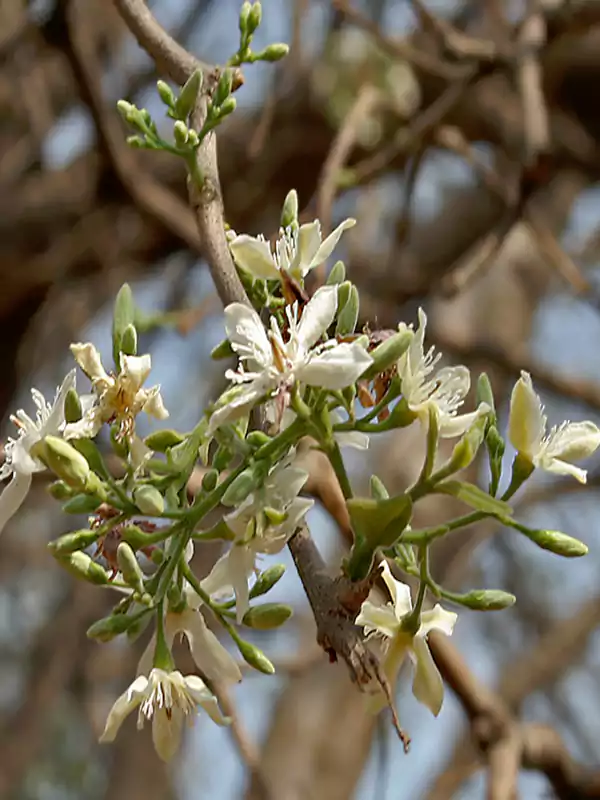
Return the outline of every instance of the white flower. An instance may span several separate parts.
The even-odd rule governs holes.
[[[49,405],[39,391],[32,389],[32,396],[36,409],[36,420],[32,420],[22,409],[10,418],[18,428],[18,434],[16,439],[9,438],[5,446],[5,461],[0,470],[0,480],[5,480],[10,477],[11,481],[0,496],[0,533],[7,522],[17,511],[25,499],[30,488],[33,473],[45,470],[45,466],[32,452],[32,448],[49,434],[55,436],[62,433],[65,424],[64,409],[65,398],[69,390],[75,387],[75,370],[71,370],[56,393],[53,403]]]
[[[372,599],[376,601],[367,600],[362,604],[360,612],[356,620],[357,625],[363,626],[366,634],[373,633],[384,637],[385,656],[384,663],[384,671],[393,689],[400,668],[407,655],[415,666],[415,673],[412,687],[414,696],[437,716],[441,710],[444,692],[443,681],[431,655],[426,639],[429,632],[435,630],[451,636],[457,617],[456,613],[447,611],[438,604],[431,610],[422,612],[420,628],[414,635],[402,629],[402,621],[412,610],[410,588],[393,577],[388,564],[384,560],[382,576],[393,600],[383,605],[372,592]],[[385,701],[379,702],[375,710],[380,710]]]
[[[124,720],[139,705],[137,728],[142,729],[145,720],[152,720],[152,732],[154,745],[157,753],[163,761],[169,761],[176,753],[180,745],[184,718],[189,717],[191,723],[199,707],[202,707],[217,724],[224,725],[229,722],[221,713],[216,699],[207,688],[200,677],[194,675],[184,676],[178,671],[167,672],[161,669],[153,668],[148,675],[139,675],[124,693],[117,699],[109,713],[104,731],[100,738],[100,742],[113,742]]]
[[[99,352],[93,344],[71,344],[71,350],[79,366],[91,381],[94,395],[85,399],[82,419],[67,426],[65,432],[65,438],[92,438],[97,435],[104,423],[119,422],[120,436],[131,440],[134,434],[136,416],[142,411],[159,420],[166,419],[169,415],[163,403],[159,385],[146,390],[142,387],[151,370],[151,355],[131,356],[120,353],[119,374],[107,374],[102,364]]]
[[[261,398],[273,392],[287,392],[296,381],[306,384],[332,390],[338,390],[354,383],[371,363],[373,359],[359,343],[339,343],[333,339],[321,344],[317,344],[334,319],[337,307],[337,286],[325,286],[318,290],[305,307],[300,318],[298,304],[285,308],[290,331],[285,339],[275,317],[271,317],[271,329],[267,331],[255,310],[241,303],[230,304],[225,310],[225,328],[233,349],[241,360],[237,372],[228,371],[225,376],[240,386],[239,392],[233,396],[227,392],[227,402],[217,407],[210,419],[209,434],[225,422],[242,416]]]
[[[453,437],[463,435],[479,415],[488,411],[488,406],[483,402],[475,412],[457,416],[458,409],[462,406],[470,388],[470,374],[467,368],[463,365],[442,368],[434,372],[435,368],[441,357],[440,353],[436,354],[433,346],[425,353],[424,342],[427,319],[425,312],[419,308],[419,325],[408,349],[399,360],[397,366],[398,375],[401,379],[402,394],[409,407],[419,418],[424,425],[428,426],[430,409],[434,409],[438,417],[439,435],[443,437]],[[407,329],[406,324],[400,323],[399,330]]]
[[[275,252],[272,252],[270,245],[263,236],[253,237],[245,234],[236,236],[230,241],[230,250],[238,266],[257,278],[266,279],[281,279],[281,272],[286,272],[297,280],[303,279],[309,271],[325,262],[330,256],[344,231],[355,225],[355,219],[345,219],[323,242],[319,220],[302,225],[297,229],[290,227],[280,230],[280,237],[275,246]]]
[[[202,582],[203,589],[211,594],[226,592],[235,594],[237,621],[241,621],[249,606],[248,578],[256,569],[257,554],[274,554],[280,552],[314,503],[312,499],[297,497],[308,477],[308,472],[293,466],[288,460],[276,467],[266,479],[263,486],[244,501],[239,508],[223,518],[236,537],[229,552],[216,562],[210,574]],[[265,513],[265,509],[271,509],[281,516],[281,521],[271,521]]]
[[[530,375],[523,371],[520,378],[515,385],[511,396],[509,422],[509,439],[517,451],[531,461],[534,466],[555,474],[571,475],[584,484],[588,478],[586,470],[573,466],[570,462],[588,457],[600,446],[600,430],[594,423],[587,421],[577,423],[565,422],[559,426],[555,426],[546,434],[547,420],[540,398],[534,390]]]

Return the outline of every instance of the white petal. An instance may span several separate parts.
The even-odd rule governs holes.
[[[110,379],[103,367],[99,351],[92,343],[76,343],[69,346],[77,363],[85,374],[89,377],[92,382],[110,382]]]
[[[388,562],[384,560],[382,563],[382,577],[391,595],[394,607],[395,614],[398,621],[411,612],[412,608],[410,587],[402,582],[395,579],[391,572]]]
[[[215,723],[222,726],[229,724],[230,720],[222,714],[216,698],[208,689],[200,678],[194,675],[190,675],[185,678],[186,688],[197,704],[201,706],[209,715]]]
[[[313,261],[318,251],[321,244],[321,228],[319,220],[314,222],[301,225],[298,231],[298,241],[296,254],[293,262],[290,267],[290,272],[296,277],[301,278],[305,276],[312,267],[316,265]]]
[[[132,389],[134,393],[140,389],[149,375],[151,370],[151,357],[148,353],[141,356],[130,356],[120,352],[120,372],[122,377]]]
[[[551,473],[561,475],[570,475],[583,484],[587,483],[587,470],[577,467],[559,459],[546,459],[535,459],[538,466]]]
[[[509,439],[514,448],[520,453],[532,458],[539,452],[546,425],[546,420],[540,398],[534,390],[530,375],[522,371],[520,379],[516,382],[511,395],[509,422]]]
[[[248,579],[254,568],[255,561],[254,554],[248,547],[244,546],[234,545],[230,550],[228,556],[228,564],[231,581],[236,597],[236,616],[238,624],[240,624],[244,615],[249,608],[249,594]]]
[[[576,423],[566,423],[552,430],[543,446],[539,457],[546,458],[554,458],[566,461],[575,461],[586,458],[592,455],[600,445],[600,429],[592,422],[587,421]]]
[[[148,685],[148,680],[144,675],[140,675],[120,697],[116,700],[109,713],[104,730],[100,738],[100,742],[113,742],[123,722],[130,712],[139,705],[144,698]]]
[[[198,668],[210,681],[221,681],[229,683],[238,683],[242,677],[239,669],[235,661],[216,636],[207,626],[201,613],[189,609],[178,615],[180,619],[178,624],[188,640],[192,656]]]
[[[331,390],[339,390],[354,383],[372,363],[372,358],[363,347],[355,343],[340,343],[324,351],[320,354],[311,357],[307,364],[297,370],[297,379],[309,385],[319,386]]]
[[[296,498],[308,479],[309,475],[307,471],[297,467],[287,466],[283,468],[274,469],[265,484],[266,496],[267,505],[270,499],[271,494],[284,506],[290,503],[295,498]]]
[[[232,346],[233,350],[241,356],[251,356],[258,366],[262,368],[270,366],[273,362],[273,352],[264,326],[255,310],[241,303],[233,303],[225,308],[225,325],[227,336]],[[255,367],[251,363],[251,370]]]
[[[368,434],[358,431],[349,431],[345,432],[336,432],[333,436],[340,447],[351,447],[363,451],[368,449],[370,440]]]
[[[155,386],[149,393],[149,395],[143,406],[143,411],[158,420],[163,420],[169,417],[169,413],[164,405],[162,397],[160,393],[160,386]]]
[[[297,330],[298,339],[305,350],[309,350],[321,337],[333,322],[337,308],[337,286],[324,286],[315,293],[304,309]]]
[[[156,752],[163,761],[168,762],[172,759],[177,752],[181,742],[184,714],[182,710],[175,705],[171,710],[169,718],[165,709],[161,708],[154,711],[152,722],[152,734],[153,742]]]
[[[438,604],[436,604],[433,609],[422,612],[421,617],[421,624],[417,635],[424,637],[431,631],[438,631],[448,636],[452,635],[455,623],[456,623],[458,616],[455,612],[448,611]]]
[[[204,591],[211,596],[225,595],[226,594],[231,595],[233,592],[228,562],[228,554],[224,554],[216,562],[208,575],[201,582],[201,586]]]
[[[251,410],[258,400],[262,398],[271,388],[262,378],[260,378],[252,382],[239,387],[239,393],[233,398],[229,397],[226,404],[215,409],[211,415],[207,432],[207,436],[212,436],[217,429],[222,425],[236,420],[242,417]]]
[[[44,424],[44,431],[46,435],[58,432],[65,421],[64,416],[64,404],[66,396],[70,389],[74,389],[76,384],[76,370],[72,369],[67,375],[58,389],[49,415]]]
[[[230,242],[230,250],[238,266],[257,278],[266,279],[279,279],[280,275],[276,264],[273,258],[268,242],[244,234],[238,236]]]
[[[144,676],[149,674],[153,667],[154,653],[156,642],[156,634],[153,634],[140,658],[138,662],[137,671],[138,675]],[[171,645],[174,637],[172,634],[168,644]]]
[[[364,627],[366,634],[376,632],[390,638],[394,637],[398,630],[398,621],[396,617],[391,604],[384,606],[377,605],[368,600],[362,603],[360,611],[354,624]]]
[[[482,403],[476,411],[461,415],[439,415],[438,421],[439,429],[439,436],[446,438],[452,438],[462,436],[480,416],[490,411],[489,405]]]
[[[420,637],[416,637],[413,641],[413,650],[416,667],[412,690],[417,700],[427,706],[434,716],[438,715],[443,704],[444,688],[441,676],[434,662],[426,641]]]
[[[14,472],[12,479],[9,484],[5,487],[0,496],[0,533],[10,518],[15,514],[26,498],[30,488],[32,480],[31,474],[18,472]]]
[[[322,243],[309,266],[309,270],[325,262],[330,256],[337,244],[343,232],[356,225],[356,220],[349,218],[342,222]]]

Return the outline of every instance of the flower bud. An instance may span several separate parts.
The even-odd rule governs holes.
[[[121,115],[126,121],[130,123],[135,119],[138,112],[137,108],[132,104],[122,99],[117,102],[117,109]]]
[[[499,590],[474,590],[462,595],[453,595],[448,598],[457,603],[471,609],[485,611],[502,610],[511,606],[516,602],[516,598],[513,594]]]
[[[581,541],[559,531],[527,529],[524,525],[518,528],[528,538],[541,548],[561,556],[569,558],[585,556],[588,552],[588,547]]]
[[[343,261],[339,260],[333,266],[328,276],[326,281],[326,285],[338,285],[342,284],[345,280],[346,272],[345,266]]]
[[[135,617],[129,616],[125,614],[113,614],[97,621],[90,626],[86,633],[88,638],[104,643],[113,640],[117,636],[125,632],[137,621]]]
[[[225,339],[211,351],[210,357],[214,360],[218,360],[227,359],[233,357],[235,353],[228,339]]]
[[[259,448],[271,441],[271,437],[262,431],[255,430],[249,433],[246,438],[246,442],[253,448]]]
[[[160,79],[157,83],[157,90],[160,97],[163,103],[169,108],[173,106],[175,102],[175,96],[173,91],[169,85],[165,82]]]
[[[98,585],[106,585],[110,582],[108,573],[88,555],[80,550],[64,557],[57,555],[57,559],[60,564],[72,574],[76,577],[81,578],[91,583]]]
[[[146,140],[138,135],[131,135],[126,138],[126,144],[133,149],[142,149],[146,148]]]
[[[125,355],[132,356],[136,355],[137,351],[137,332],[135,327],[133,324],[129,324],[124,330],[121,338],[120,349]]]
[[[125,583],[127,583],[133,589],[141,594],[144,594],[144,577],[143,573],[132,548],[126,541],[122,541],[118,546],[117,551],[117,562]]]
[[[263,571],[257,579],[250,591],[249,597],[252,599],[265,594],[283,577],[286,567],[282,564],[277,564]]]
[[[64,535],[53,541],[49,542],[47,546],[53,555],[62,556],[84,549],[97,540],[99,535],[97,531],[91,531],[88,529],[82,529]]]
[[[250,608],[243,617],[242,621],[244,625],[257,630],[270,630],[281,626],[291,617],[293,612],[291,607],[278,603],[267,603]]]
[[[289,45],[282,43],[273,43],[265,48],[260,52],[255,54],[255,60],[258,60],[268,62],[277,62],[289,54]]]
[[[235,110],[237,106],[237,100],[231,96],[226,98],[223,102],[219,107],[219,117],[222,118],[230,114]]]
[[[227,468],[231,462],[235,454],[234,454],[233,450],[225,445],[220,445],[215,452],[212,462],[212,466],[219,472],[220,472]]]
[[[371,497],[376,500],[385,500],[389,498],[389,494],[385,486],[379,477],[373,474],[370,480],[370,489]]]
[[[64,513],[79,515],[92,513],[97,510],[104,500],[97,496],[79,493],[75,495],[64,504],[62,508]]]
[[[241,655],[248,664],[259,671],[265,674],[274,674],[275,670],[274,666],[262,651],[254,645],[236,636],[235,642]]]
[[[249,12],[247,20],[247,30],[248,34],[253,34],[255,30],[259,27],[262,17],[262,10],[260,2],[254,2]]]
[[[199,69],[193,72],[182,88],[174,104],[174,111],[179,120],[186,121],[193,110],[202,87],[203,79],[203,72]]]
[[[189,134],[188,128],[184,122],[179,120],[174,123],[173,132],[174,139],[176,144],[180,147],[182,147],[188,142]]]
[[[148,534],[141,530],[137,525],[129,524],[122,530],[121,537],[122,541],[127,543],[134,552],[148,546]]]
[[[55,436],[47,436],[44,440],[44,450],[45,460],[49,468],[70,487],[75,489],[84,490],[90,474],[90,468],[86,459],[74,447],[64,440]]]
[[[48,487],[48,491],[50,495],[54,498],[58,500],[64,500],[70,498],[72,495],[72,491],[64,482],[59,480],[54,482]]]
[[[368,380],[389,369],[396,364],[402,355],[406,352],[410,345],[414,335],[411,330],[404,330],[393,334],[370,352],[373,362],[363,374],[360,378]]]
[[[354,333],[358,319],[360,304],[358,288],[350,283],[350,287],[347,301],[339,313],[336,328],[336,335],[343,336]]]
[[[209,469],[203,477],[202,482],[202,489],[206,492],[212,492],[216,488],[218,480],[218,473],[216,469]]]
[[[213,96],[213,105],[217,107],[221,107],[231,94],[232,84],[232,70],[225,68],[220,77]]]
[[[65,421],[68,423],[74,423],[78,421],[82,418],[82,406],[78,394],[74,388],[70,388],[65,397],[64,407]]]
[[[185,437],[176,431],[171,429],[162,429],[147,436],[144,440],[145,445],[151,450],[156,452],[163,453],[165,452],[170,448],[184,441]]]
[[[152,516],[160,516],[164,512],[165,504],[164,499],[158,490],[153,486],[147,484],[137,487],[133,492],[133,498],[136,505],[140,511],[144,514]]]
[[[134,324],[135,316],[135,311],[133,295],[129,284],[125,283],[120,289],[115,300],[113,311],[112,333],[113,351],[113,358],[116,365],[120,365],[121,339],[124,332],[128,325]]]
[[[248,496],[260,486],[264,478],[266,469],[264,464],[259,462],[244,469],[234,480],[225,492],[222,498],[221,503],[226,506],[237,506],[243,502]]]
[[[296,189],[291,189],[288,193],[283,204],[280,223],[281,227],[285,229],[298,222],[298,195]]]
[[[248,23],[248,19],[252,8],[252,4],[246,0],[242,5],[239,14],[239,30],[242,35],[246,34]]]
[[[486,373],[480,373],[477,383],[476,400],[477,407],[482,403],[484,403],[495,413],[495,404],[493,392],[490,380]]]

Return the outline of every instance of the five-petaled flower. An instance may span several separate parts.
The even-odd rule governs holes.
[[[447,611],[438,604],[432,609],[421,613],[420,624],[415,634],[404,629],[403,624],[412,610],[410,588],[393,577],[388,564],[384,560],[382,576],[393,602],[382,603],[373,590],[371,597],[362,604],[356,623],[364,628],[366,634],[373,634],[383,637],[384,651],[384,671],[391,687],[394,687],[399,670],[407,655],[416,667],[412,688],[414,696],[437,717],[442,707],[444,692],[443,681],[431,655],[427,641],[428,633],[435,630],[451,636],[457,617],[456,613]],[[385,706],[386,701],[382,693],[374,700],[373,709],[378,711]]]
[[[217,405],[210,419],[209,434],[224,423],[243,416],[260,399],[273,393],[284,399],[295,382],[332,390],[339,390],[354,383],[371,363],[373,359],[359,342],[339,343],[334,339],[318,344],[333,321],[337,307],[337,286],[325,286],[318,290],[304,308],[300,319],[298,304],[285,307],[289,330],[285,339],[275,317],[271,317],[271,326],[267,332],[256,310],[240,303],[231,304],[225,310],[225,324],[227,335],[240,360],[237,372],[229,370],[225,375],[239,387],[237,392],[227,392],[226,400]]]
[[[158,420],[166,419],[168,415],[160,393],[160,385],[144,390],[143,385],[151,370],[151,358],[148,354],[141,356],[130,356],[120,353],[119,373],[115,375],[107,373],[102,364],[99,352],[92,343],[79,344],[71,344],[71,349],[77,363],[91,381],[94,395],[81,398],[84,411],[81,420],[66,426],[64,438],[94,438],[105,423],[118,422],[120,437],[132,442],[134,436],[136,416],[143,411]]]
[[[593,454],[600,445],[600,429],[590,421],[572,423],[568,421],[553,427],[546,434],[547,420],[540,398],[535,391],[529,374],[523,371],[513,390],[510,403],[509,430],[510,442],[520,455],[528,459],[534,466],[555,474],[571,475],[583,484],[587,481],[587,471],[577,467],[569,462],[588,457]]]
[[[468,368],[462,365],[447,367],[434,371],[437,364],[441,358],[441,353],[435,354],[435,348],[431,347],[425,353],[424,342],[427,320],[425,312],[419,308],[419,324],[409,347],[399,360],[397,366],[398,374],[401,380],[402,394],[410,410],[415,413],[424,425],[428,427],[430,410],[436,413],[438,421],[439,435],[443,437],[461,436],[481,414],[489,410],[486,404],[482,403],[476,411],[458,416],[457,411],[462,406],[470,388],[470,374]],[[402,323],[398,326],[400,331],[410,327]]]
[[[18,428],[18,434],[16,439],[9,438],[5,446],[5,461],[0,470],[0,480],[12,479],[0,497],[0,532],[22,504],[26,497],[30,488],[33,474],[44,470],[45,466],[33,451],[35,445],[41,442],[48,435],[56,436],[62,433],[65,423],[64,405],[66,396],[69,390],[75,387],[75,370],[71,370],[57,391],[53,404],[48,404],[42,394],[34,388],[31,393],[36,409],[36,420],[32,420],[25,411],[19,409],[11,419]]]
[[[338,242],[343,232],[355,224],[355,219],[345,219],[323,242],[320,221],[315,221],[302,225],[298,228],[291,226],[281,231],[273,253],[269,244],[263,236],[254,237],[244,234],[235,236],[230,243],[231,252],[238,266],[257,278],[264,279],[281,279],[281,272],[285,272],[298,281],[303,279],[309,271],[322,264],[328,259]]]
[[[228,724],[228,719],[223,717],[215,697],[208,689],[200,677],[194,675],[184,676],[178,671],[169,672],[154,667],[147,675],[139,675],[122,695],[117,699],[109,713],[104,730],[100,738],[100,742],[113,742],[124,720],[135,708],[139,707],[137,726],[141,730],[145,720],[152,720],[152,732],[155,749],[161,759],[168,761],[174,756],[180,746],[184,719],[187,717],[191,723],[199,707],[203,708],[218,725]]]
[[[280,552],[315,501],[298,496],[308,477],[307,471],[297,468],[287,459],[276,467],[267,477],[262,487],[251,495],[234,511],[223,518],[236,537],[229,551],[217,561],[209,575],[202,582],[203,589],[211,594],[234,591],[236,599],[236,615],[239,623],[249,607],[248,577],[255,571],[257,554],[274,554]]]

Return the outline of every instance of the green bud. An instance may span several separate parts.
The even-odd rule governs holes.
[[[202,87],[203,81],[203,72],[199,69],[193,72],[182,88],[174,104],[174,111],[179,120],[186,121],[193,110]]]
[[[136,487],[133,492],[133,499],[138,509],[144,514],[152,516],[160,516],[164,511],[165,506],[164,499],[160,492],[153,486],[147,484]]]
[[[337,314],[341,313],[343,309],[348,301],[350,297],[352,287],[352,283],[346,280],[338,285],[337,298]],[[366,341],[368,344],[368,337]]]
[[[185,123],[181,120],[177,120],[174,124],[173,130],[173,134],[175,142],[177,146],[182,147],[188,142],[189,135],[189,131]]]
[[[200,140],[197,132],[193,129],[188,129],[188,145],[194,148],[198,146]]]
[[[117,562],[124,580],[133,589],[141,594],[145,592],[144,585],[144,577],[143,573],[132,548],[127,542],[123,541],[118,545],[117,552]]]
[[[112,336],[113,344],[113,356],[115,365],[119,367],[120,362],[121,340],[125,330],[129,325],[133,325],[135,321],[135,311],[133,295],[129,284],[125,283],[118,292],[115,302],[113,312]]]
[[[73,552],[84,549],[98,540],[98,531],[91,531],[87,529],[82,529],[64,535],[55,540],[48,543],[47,547],[53,554],[59,556],[73,553]]]
[[[62,507],[63,513],[79,515],[93,513],[102,504],[103,500],[99,497],[87,494],[77,494],[66,502]]]
[[[258,469],[256,465],[252,465],[241,472],[227,489],[222,498],[221,503],[226,506],[237,506],[241,503],[254,491],[260,486],[264,473],[264,469]]]
[[[249,433],[246,438],[246,442],[253,448],[259,448],[269,443],[272,439],[267,434],[262,431],[255,430]]]
[[[288,193],[283,204],[280,223],[282,228],[286,229],[293,224],[298,222],[298,195],[296,189],[291,189]]]
[[[88,638],[104,643],[112,640],[119,635],[125,633],[137,621],[136,617],[128,616],[125,614],[114,614],[101,619],[92,624],[88,629],[86,633]]]
[[[243,624],[251,628],[258,630],[269,630],[282,626],[292,615],[293,611],[291,607],[283,604],[275,603],[267,603],[251,608],[247,611],[242,620]]]
[[[180,587],[175,583],[171,583],[167,591],[168,609],[174,613],[179,613],[185,609],[186,602]]]
[[[486,403],[495,414],[495,405],[493,392],[490,380],[486,373],[480,373],[477,383],[476,400],[477,406],[481,403]]]
[[[214,360],[220,360],[227,359],[233,357],[235,353],[228,339],[225,339],[211,351],[210,357]]]
[[[252,667],[265,674],[274,674],[275,670],[274,666],[262,651],[257,647],[241,638],[237,637],[235,641],[239,651],[244,660]]]
[[[220,76],[213,98],[213,105],[217,107],[221,107],[231,94],[233,73],[230,69],[225,68]]]
[[[162,429],[147,436],[144,441],[147,447],[156,452],[163,453],[167,451],[170,448],[184,441],[185,436],[174,430],[170,429]]]
[[[126,121],[130,122],[137,112],[137,108],[132,104],[122,99],[117,102],[117,108],[119,112]]]
[[[86,460],[93,471],[107,479],[111,478],[103,459],[99,449],[92,439],[74,439],[70,441],[73,446]]]
[[[51,484],[48,488],[49,493],[54,499],[61,500],[69,499],[72,495],[72,490],[62,481],[56,481]]]
[[[250,598],[252,599],[265,594],[282,578],[285,572],[285,566],[282,564],[277,564],[262,572],[255,582],[250,591]]]
[[[138,135],[131,135],[126,138],[126,144],[133,149],[144,149],[148,146],[145,139]]]
[[[58,562],[74,576],[80,578],[97,585],[105,585],[109,583],[109,576],[107,572],[87,554],[81,551],[77,551],[65,556],[57,556]]]
[[[581,541],[559,531],[529,529],[524,526],[519,526],[518,530],[537,545],[541,548],[561,556],[569,558],[580,557],[588,554],[588,547]]]
[[[212,492],[216,488],[218,480],[218,473],[216,469],[209,469],[203,477],[202,482],[202,489],[206,492]]]
[[[159,566],[163,563],[165,559],[165,555],[163,550],[159,548],[152,549],[151,556],[150,555],[151,560],[155,565]]]
[[[74,423],[78,421],[82,418],[82,406],[78,395],[75,389],[71,387],[68,391],[65,397],[64,407],[65,421],[68,423]]]
[[[86,459],[76,449],[63,439],[55,436],[47,436],[44,440],[44,448],[45,460],[49,468],[70,487],[81,490],[85,489],[90,473],[90,468]]]
[[[137,352],[137,330],[133,324],[129,324],[123,332],[120,346],[121,352],[129,356],[135,356]]]
[[[242,4],[239,15],[239,29],[241,34],[243,35],[246,33],[248,24],[248,18],[252,8],[252,6],[250,2],[247,1]]]
[[[157,90],[160,97],[163,103],[170,109],[175,103],[175,96],[173,91],[169,85],[165,82],[160,79],[157,83]]]
[[[341,284],[345,281],[346,271],[345,266],[343,261],[339,260],[333,266],[328,276],[326,281],[326,285],[337,285]]]
[[[452,595],[447,598],[454,602],[474,610],[489,611],[502,610],[511,606],[516,602],[516,598],[513,594],[505,592],[501,590],[474,590],[462,595]]]
[[[222,103],[219,108],[219,117],[222,118],[232,113],[236,109],[237,103],[236,99],[232,95],[226,99]]]
[[[379,477],[373,474],[370,480],[370,489],[371,497],[376,500],[385,500],[389,498],[389,494],[385,486]]]
[[[212,461],[212,465],[216,470],[220,472],[227,468],[231,462],[234,456],[233,450],[225,445],[221,445],[217,448]]]
[[[254,60],[258,60],[268,62],[277,62],[289,54],[289,45],[282,43],[273,43],[254,55]]]
[[[150,112],[146,108],[138,109],[138,114],[143,123],[148,127],[153,127],[153,121]]]
[[[336,335],[343,336],[354,333],[358,319],[360,304],[358,290],[356,286],[350,284],[350,289],[348,299],[342,309],[339,313],[336,328]]]
[[[395,365],[400,358],[408,349],[414,336],[413,332],[409,330],[403,330],[392,335],[376,347],[370,354],[373,359],[373,363],[368,368],[361,377],[364,379],[371,379]]]
[[[250,35],[259,27],[262,17],[262,10],[260,2],[254,2],[248,14],[247,23],[247,30]]]
[[[498,490],[499,485],[502,473],[503,458],[505,450],[505,443],[496,426],[491,424],[486,435],[486,445],[488,452],[491,477],[489,490],[491,495],[495,496]]]

